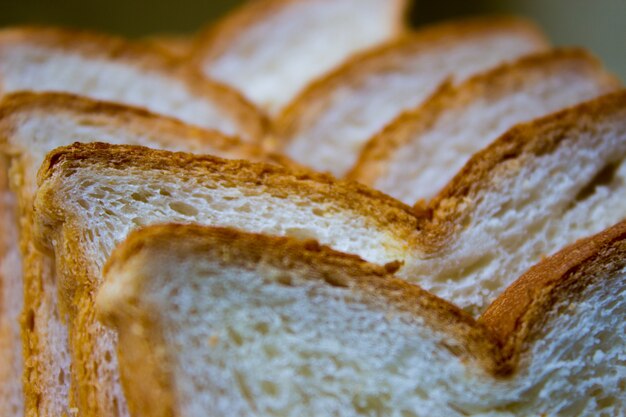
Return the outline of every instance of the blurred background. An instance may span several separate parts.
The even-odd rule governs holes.
[[[486,13],[514,13],[532,18],[544,29],[556,45],[578,45],[585,46],[602,59],[607,67],[626,81],[626,0],[417,0],[410,15],[415,27],[448,18]],[[191,33],[221,16],[245,0],[136,0],[0,0],[0,22],[2,26],[30,23],[63,25],[105,31],[131,37],[140,37],[153,34],[178,34]]]

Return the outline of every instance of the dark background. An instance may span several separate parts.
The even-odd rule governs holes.
[[[581,45],[587,47],[603,60],[606,66],[626,81],[626,0],[417,0],[412,11],[412,22],[417,26],[453,17],[486,13],[514,13],[532,18],[546,31],[556,45]],[[182,33],[191,33],[240,4],[244,0],[158,0],[154,1],[144,0],[0,0],[0,26],[30,23],[53,24],[101,30],[132,37],[138,37],[159,33],[173,34]]]

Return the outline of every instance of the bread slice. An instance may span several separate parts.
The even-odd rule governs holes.
[[[582,237],[596,233],[626,217],[626,91],[622,90],[525,124],[521,124],[510,130],[484,150],[476,154],[444,189],[425,207],[419,210],[424,221],[420,229],[429,242],[425,253],[411,271],[411,279],[442,297],[451,300],[476,316],[517,276],[544,257]]]
[[[274,115],[310,82],[341,63],[354,53],[389,40],[404,32],[408,0],[259,0],[248,2],[216,24],[208,27],[199,37],[196,48],[193,53],[194,66],[209,77],[233,86],[243,92],[250,100]]]
[[[455,21],[430,26],[402,39],[374,49],[354,58],[328,75],[312,84],[283,111],[276,122],[276,134],[277,146],[297,161],[321,171],[328,171],[337,176],[343,175],[353,166],[362,147],[367,140],[403,111],[417,106],[429,97],[445,79],[457,83],[477,73],[527,54],[547,49],[547,41],[535,26],[524,20],[512,17],[487,17]]]
[[[55,264],[57,273],[55,280],[60,291],[59,308],[66,313],[69,343],[56,348],[71,353],[72,395],[80,412],[90,416],[126,415],[114,349],[115,335],[96,323],[93,299],[101,280],[101,269],[112,250],[132,230],[143,225],[171,221],[224,225],[250,230],[316,239],[348,252],[357,253],[374,262],[383,264],[403,258],[407,245],[417,226],[411,208],[381,194],[351,183],[337,183],[328,177],[303,171],[292,171],[276,166],[239,161],[228,161],[211,157],[151,150],[147,148],[98,144],[76,144],[50,153],[40,172],[40,186],[35,201],[36,245],[44,249],[36,254],[45,258],[38,262]],[[32,263],[24,263],[35,278],[40,271],[30,269]],[[49,277],[43,276],[38,279],[49,281]]]
[[[622,84],[603,69],[602,64],[582,49],[557,49],[552,51],[527,57],[476,76],[455,87],[448,85],[441,89],[421,106],[399,116],[380,133],[370,139],[348,177],[378,189],[411,205],[421,199],[429,199],[442,189],[473,155],[516,124],[529,120],[619,89]]]
[[[63,302],[69,310],[70,345],[81,398],[100,395],[100,404],[109,404],[117,394],[106,388],[117,379],[117,364],[103,359],[111,355],[113,336],[93,324],[93,295],[101,281],[101,268],[112,249],[134,228],[154,223],[181,222],[233,227],[248,231],[309,238],[377,264],[393,263],[398,276],[426,286],[477,316],[516,277],[545,256],[583,236],[595,233],[624,218],[625,187],[622,183],[626,170],[626,90],[515,128],[473,159],[421,216],[395,200],[352,182],[337,181],[329,177],[241,161],[233,162],[135,148],[100,145],[78,145],[50,153],[40,172],[41,187],[35,200],[38,243],[52,251],[60,275],[57,279],[66,290]],[[94,369],[99,370],[100,391],[88,393],[97,380]]]
[[[144,107],[154,112],[178,118],[188,123],[207,128],[217,129],[229,135],[236,135],[249,142],[260,141],[265,133],[267,122],[257,109],[235,91],[225,86],[203,78],[179,67],[178,61],[145,44],[131,42],[111,36],[83,31],[46,27],[19,27],[0,31],[0,74],[3,94],[20,90],[57,91],[72,93],[102,100],[114,101],[130,105]]]
[[[454,306],[394,277],[382,268],[315,244],[215,228],[173,225],[154,226],[134,233],[114,252],[105,269],[105,283],[96,300],[100,315],[119,332],[119,354],[128,399],[137,417],[178,416],[367,416],[372,415],[425,416],[539,416],[622,415],[626,409],[622,386],[626,383],[622,356],[626,337],[621,329],[626,312],[626,224],[622,224],[541,264],[533,271],[540,280],[522,278],[539,298],[524,298],[533,314],[516,308],[514,297],[502,299],[500,305],[507,315],[496,314],[494,322],[486,317],[481,325]],[[506,339],[514,350],[501,349],[500,341],[490,325],[514,327]]]
[[[0,106],[0,150],[3,156],[0,177],[4,179],[0,184],[0,227],[3,232],[0,247],[1,264],[0,275],[0,313],[0,404],[20,409],[22,385],[22,359],[18,320],[25,292],[26,312],[24,319],[24,345],[27,364],[25,375],[27,381],[25,387],[29,416],[39,406],[38,415],[62,415],[68,412],[69,357],[66,348],[67,343],[63,319],[57,311],[57,289],[54,277],[54,265],[40,256],[32,241],[32,207],[36,185],[36,173],[47,152],[56,147],[69,144],[77,140],[92,141],[96,138],[114,143],[132,143],[177,150],[215,154],[227,157],[266,160],[278,163],[284,159],[267,156],[257,148],[216,132],[206,131],[186,125],[177,120],[155,115],[142,110],[60,93],[15,93],[5,97]],[[27,273],[23,284],[20,252],[19,241]],[[11,416],[10,412],[2,412],[1,416]],[[9,167],[11,184],[9,189]]]

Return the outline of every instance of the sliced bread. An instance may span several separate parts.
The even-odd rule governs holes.
[[[178,120],[152,114],[143,110],[60,93],[16,93],[4,97],[0,105],[0,149],[3,163],[0,172],[1,183],[0,226],[3,232],[0,247],[0,292],[2,299],[0,306],[0,409],[10,406],[21,410],[22,374],[22,359],[18,320],[25,297],[24,333],[24,347],[27,366],[24,373],[26,380],[27,415],[68,415],[69,356],[66,350],[67,340],[63,319],[57,310],[57,291],[54,266],[39,255],[32,238],[32,207],[36,185],[36,173],[47,152],[56,147],[69,144],[78,140],[89,142],[97,138],[113,143],[133,143],[156,147],[202,153],[212,153],[226,157],[282,162],[284,158],[267,156],[257,148],[216,132],[206,131],[184,124]],[[20,251],[23,255],[26,272],[23,283]],[[2,416],[15,415],[3,411]]]
[[[390,40],[404,31],[408,0],[259,0],[248,2],[217,23],[210,26],[200,35],[193,56],[194,66],[209,77],[233,86],[244,93],[250,100],[274,115],[310,82],[341,63],[354,53],[383,42]]]
[[[86,415],[107,417],[117,412],[126,415],[120,405],[124,403],[115,354],[115,335],[97,323],[93,304],[95,293],[101,282],[101,269],[112,250],[133,229],[149,224],[173,221],[223,225],[254,231],[316,239],[345,251],[358,254],[374,262],[383,264],[404,258],[418,223],[411,209],[384,195],[352,183],[337,183],[332,178],[303,171],[292,171],[276,166],[239,161],[228,161],[211,157],[152,150],[148,148],[99,144],[76,144],[50,153],[40,172],[40,185],[35,202],[36,244],[43,249],[33,255],[45,258],[37,262],[56,264],[57,275],[54,281],[60,290],[59,309],[67,315],[66,326],[70,342],[55,348],[71,354],[71,378],[65,373],[65,390],[70,382],[75,406]],[[31,269],[36,262],[26,262],[27,273],[43,281],[51,281],[50,276],[37,276],[43,272]],[[46,291],[32,295],[41,298],[51,297]]]
[[[121,392],[109,387],[118,379],[116,362],[104,359],[112,355],[114,336],[94,324],[93,296],[101,281],[101,269],[109,253],[132,229],[149,224],[175,221],[234,227],[248,231],[312,238],[343,252],[355,254],[371,262],[393,266],[399,276],[430,288],[477,316],[513,280],[537,261],[579,238],[597,232],[624,218],[626,155],[626,93],[621,91],[513,129],[473,159],[420,216],[399,202],[355,183],[334,180],[330,177],[241,161],[228,162],[213,158],[99,144],[77,145],[50,153],[40,172],[41,187],[35,200],[38,244],[49,249],[60,272],[58,281],[65,290],[63,303],[68,311],[71,353],[80,398],[98,398],[99,404],[109,404]],[[92,388],[99,379],[99,391]]]
[[[100,315],[119,332],[119,356],[131,409],[139,417],[257,416],[494,416],[539,416],[622,415],[626,409],[623,386],[626,382],[622,357],[626,339],[624,332],[614,330],[626,319],[626,225],[622,224],[539,265],[534,271],[539,280],[523,279],[540,298],[524,298],[531,312],[514,308],[515,298],[506,297],[498,305],[509,314],[496,314],[495,325],[514,327],[505,340],[512,350],[502,348],[488,315],[481,325],[452,305],[395,277],[384,269],[310,242],[248,234],[226,229],[173,225],[154,226],[134,233],[114,252],[105,269],[105,283],[96,299]]]
[[[458,83],[475,74],[521,56],[547,49],[547,41],[535,26],[522,19],[510,17],[486,17],[448,22],[428,27],[402,39],[374,49],[352,59],[336,70],[312,84],[293,101],[277,118],[275,130],[276,146],[296,161],[320,171],[327,171],[341,177],[353,166],[363,145],[376,133],[403,111],[416,107],[429,97],[446,80]]]
[[[619,89],[622,84],[603,69],[602,64],[582,49],[557,49],[552,51],[527,57],[476,76],[455,87],[448,85],[441,89],[421,106],[399,116],[380,133],[369,140],[348,177],[376,188],[397,198],[408,204],[412,204],[421,199],[430,199],[445,186],[472,156],[517,123],[533,119]]]
[[[234,90],[181,68],[178,61],[144,43],[135,43],[107,35],[83,31],[48,27],[19,27],[0,31],[0,90],[4,94],[20,90],[68,92],[102,100],[114,101],[134,106],[144,107],[154,112],[178,118],[188,123],[207,128],[217,129],[229,135],[236,135],[249,142],[257,142],[262,139],[267,127],[267,122],[257,109]]]

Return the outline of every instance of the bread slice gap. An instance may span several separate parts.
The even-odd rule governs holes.
[[[2,266],[0,270],[1,322],[0,408],[10,406],[23,412],[22,396],[22,344],[20,340],[19,319],[24,299],[26,307],[23,318],[24,356],[26,362],[24,390],[26,394],[27,415],[69,415],[68,390],[70,379],[66,329],[63,318],[57,310],[57,291],[54,264],[50,259],[41,255],[33,245],[32,231],[33,217],[32,208],[36,186],[36,173],[46,154],[52,149],[79,140],[88,142],[98,139],[116,143],[133,143],[156,147],[202,153],[212,153],[232,158],[242,158],[282,162],[286,159],[265,154],[257,147],[213,131],[208,131],[187,125],[175,119],[155,115],[144,110],[61,93],[14,93],[4,97],[0,105],[0,151],[2,155],[0,216],[3,235],[0,247]],[[22,276],[22,258],[26,275]],[[6,411],[0,415],[15,415]]]
[[[327,171],[342,177],[354,164],[362,148],[371,137],[402,112],[418,106],[437,90],[441,83],[447,80],[456,84],[477,73],[528,54],[545,50],[549,47],[543,35],[531,22],[515,17],[485,17],[452,21],[427,27],[401,39],[371,50],[355,57],[331,73],[311,84],[279,115],[275,123],[276,146],[296,161],[320,171]]]
[[[114,337],[94,323],[93,297],[101,281],[101,271],[108,254],[132,229],[156,223],[177,222],[233,227],[247,231],[314,239],[333,248],[398,270],[396,275],[430,289],[476,316],[514,280],[537,261],[581,237],[596,233],[624,218],[626,155],[626,94],[623,90],[517,127],[475,157],[421,215],[391,198],[353,182],[335,180],[331,177],[242,161],[228,162],[219,159],[100,144],[77,145],[50,153],[40,172],[41,185],[36,198],[36,241],[53,252],[63,289],[68,288],[63,300],[69,311],[70,342],[74,368],[85,372],[78,389],[88,390],[98,368],[101,400],[110,402],[109,382],[117,379],[117,364],[103,359],[112,352]]]
[[[143,107],[154,112],[177,118],[187,123],[218,130],[226,134],[238,136],[246,141],[259,143],[267,131],[267,121],[264,115],[236,91],[226,86],[202,77],[182,67],[177,60],[146,43],[133,43],[124,39],[92,32],[51,27],[16,27],[0,31],[0,74],[3,94],[24,90],[66,92],[101,100],[120,102],[127,105]]]
[[[626,225],[622,224],[556,256],[569,258],[568,269],[551,270],[557,260],[547,260],[538,276],[551,275],[550,281],[531,281],[530,288],[542,298],[528,301],[534,316],[518,310],[505,321],[514,326],[518,317],[526,327],[514,329],[506,340],[515,341],[513,351],[504,350],[487,319],[481,324],[451,304],[397,278],[384,269],[314,243],[244,233],[229,229],[176,225],[152,226],[133,233],[113,254],[105,268],[105,282],[97,297],[99,316],[119,332],[119,356],[128,400],[138,417],[226,415],[305,416],[331,415],[346,416],[382,415],[429,416],[621,415],[625,408],[623,394],[624,375],[620,358],[626,337],[613,329],[622,324],[626,310]],[[516,300],[510,298],[500,304],[505,309]]]
[[[232,86],[243,92],[249,99],[272,115],[276,114],[302,89],[310,82],[338,65],[355,53],[392,39],[405,31],[408,0],[259,0],[248,2],[215,24],[210,25],[199,36],[192,54],[192,65],[207,76]]]
[[[604,69],[598,60],[582,49],[557,49],[529,56],[478,75],[457,86],[446,85],[422,105],[399,116],[366,144],[357,162],[347,177],[376,188],[409,204],[433,198],[453,177],[473,155],[516,124],[527,121],[620,89],[622,84]]]

